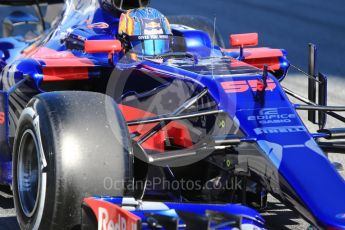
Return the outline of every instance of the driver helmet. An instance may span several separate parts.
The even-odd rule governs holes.
[[[132,9],[136,8],[145,7],[149,5],[150,4],[150,0],[101,0],[101,6],[107,10],[115,12],[123,12]]]
[[[119,25],[118,35],[127,51],[128,50],[140,56],[157,56],[161,55],[170,51],[170,41],[172,33],[169,22],[165,16],[157,10],[149,7],[140,8],[129,10],[121,15]]]

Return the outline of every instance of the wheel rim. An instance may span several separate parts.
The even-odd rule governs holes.
[[[32,130],[26,130],[23,134],[20,143],[18,158],[17,174],[18,190],[19,199],[22,210],[27,217],[32,217],[35,212],[38,205],[41,182],[40,152],[39,151],[37,139]]]

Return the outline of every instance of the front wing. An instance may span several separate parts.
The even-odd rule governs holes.
[[[203,204],[181,203],[160,202],[138,201],[133,198],[111,197],[92,197],[84,199],[82,217],[82,229],[94,229],[105,230],[114,229],[119,230],[126,229],[130,230],[145,229],[196,229],[200,230],[213,229],[231,229],[264,230],[264,219],[255,211],[249,208],[240,205],[232,204]]]

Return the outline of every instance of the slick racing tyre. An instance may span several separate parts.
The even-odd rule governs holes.
[[[132,167],[133,161],[128,131],[121,113],[117,106],[111,98],[102,94],[87,92],[53,92],[39,95],[32,99],[21,114],[14,144],[13,165],[13,185],[14,203],[19,224],[22,229],[79,229],[81,222],[81,207],[83,198],[93,196],[121,196],[128,195],[132,178]]]
[[[207,32],[212,40],[213,40],[214,44],[220,47],[225,47],[225,45],[221,35],[217,29],[214,32],[214,24],[212,20],[205,17],[199,16],[192,16],[182,15],[180,16],[172,16],[168,17],[170,24],[178,24],[183,25],[194,28],[195,29]]]

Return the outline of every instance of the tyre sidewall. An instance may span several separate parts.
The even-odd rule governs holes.
[[[47,216],[47,213],[52,213],[52,209],[55,205],[51,202],[55,199],[46,195],[54,194],[55,186],[52,179],[55,177],[54,172],[55,172],[54,165],[50,163],[51,161],[47,152],[53,152],[52,147],[54,146],[53,143],[47,143],[47,140],[52,140],[50,129],[46,129],[48,124],[42,125],[39,127],[34,127],[34,120],[40,117],[38,115],[32,108],[28,108],[24,110],[19,123],[21,124],[17,132],[16,138],[14,143],[13,168],[13,181],[14,205],[15,205],[18,222],[20,225],[21,229],[38,229],[42,226],[46,226],[46,229],[50,228],[49,223],[45,220],[53,218],[51,216]],[[42,153],[49,164],[49,168],[47,167],[43,169],[41,176],[41,185],[39,190],[39,194],[38,198],[39,202],[34,213],[33,213],[32,217],[27,217],[22,210],[21,205],[19,199],[17,177],[18,158],[18,154],[20,146],[21,138],[28,129],[34,134],[37,141],[38,141],[38,148],[41,144],[43,149],[47,150]],[[45,127],[44,132],[44,139],[40,133],[42,133],[41,129],[38,133],[38,128],[43,127],[41,126]],[[40,161],[42,158],[40,155]]]
[[[110,178],[114,181],[131,181],[132,175],[132,156],[127,152],[131,150],[128,131],[121,113],[112,99],[103,95],[92,92],[59,92],[40,95],[31,100],[27,107],[21,114],[14,144],[13,167],[13,182],[15,206],[18,220],[22,229],[69,229],[77,227],[81,224],[81,207],[83,198],[93,196],[124,196],[126,191],[126,184],[121,188],[108,190],[104,185],[105,178]],[[46,186],[41,186],[43,197],[41,196],[39,207],[31,218],[27,218],[21,209],[19,201],[16,169],[18,164],[18,153],[21,137],[27,128],[31,130],[39,142],[42,158],[46,161],[46,166],[42,172],[46,174]],[[70,143],[76,143],[80,149],[73,153],[77,158],[69,158],[71,151],[66,152],[66,140]],[[116,130],[108,129],[103,129],[108,125]],[[85,132],[85,127],[89,127],[89,131]],[[85,109],[90,112],[86,114]],[[113,108],[109,110],[104,108]]]

